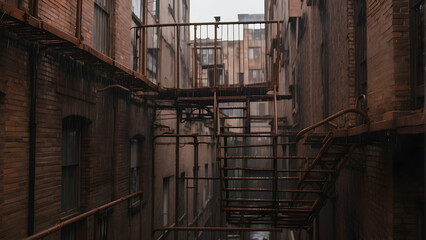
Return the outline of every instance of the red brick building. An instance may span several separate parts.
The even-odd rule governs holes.
[[[286,1],[265,1],[266,18],[283,20],[282,63],[280,77],[280,92],[292,94],[291,104],[282,104],[283,116],[287,121],[286,128],[300,130],[342,110],[356,107],[358,95],[366,94],[365,109],[371,122],[363,125],[362,118],[356,114],[344,114],[331,122],[313,130],[317,134],[342,129],[346,132],[342,137],[335,133],[334,140],[356,143],[356,147],[339,173],[335,186],[331,188],[323,205],[311,227],[306,231],[296,231],[287,233],[300,240],[305,233],[314,239],[423,239],[425,235],[425,200],[424,139],[425,47],[424,1],[357,0],[351,1],[306,1],[290,0]],[[286,149],[298,154],[309,153],[316,154],[317,150],[299,144],[295,149]]]

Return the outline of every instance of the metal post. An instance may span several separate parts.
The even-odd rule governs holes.
[[[280,23],[281,22],[277,21],[277,45],[276,54],[277,52],[276,61],[276,74],[274,82],[275,86],[278,87],[279,85],[279,70],[280,66],[281,52],[281,34]]]
[[[216,89],[218,85],[217,78],[218,78],[217,73],[217,41],[218,43],[217,35],[217,31],[218,25],[219,24],[215,23],[214,28],[214,88]]]
[[[194,51],[193,55],[194,67],[194,75],[193,80],[195,89],[196,88],[198,88],[198,68],[197,59],[198,61],[197,54],[197,25],[194,25]]]
[[[175,221],[175,226],[178,227],[179,225],[179,195],[180,189],[178,178],[179,180],[179,174],[180,168],[179,170],[180,159],[179,152],[180,138],[176,136],[175,156]],[[180,110],[179,106],[176,106],[176,132],[179,136],[180,124]],[[174,240],[178,240],[178,233],[176,230],[174,233]]]
[[[76,33],[75,35],[80,42],[82,41],[81,36],[82,18],[82,0],[77,0],[77,5],[76,22]]]
[[[142,57],[141,55],[142,61],[142,71],[141,71],[144,76],[147,76],[147,51],[146,30],[147,28],[146,27],[142,27],[142,31],[141,42],[142,42],[141,47]],[[148,10],[147,12],[148,6],[148,0],[143,0],[144,8],[143,13],[143,22],[146,26],[147,22],[148,24],[147,20]],[[158,60],[158,55],[157,58]]]
[[[247,98],[246,103],[246,129],[245,133],[248,134],[251,132],[251,119],[250,115],[251,115],[250,107],[251,103],[250,102],[250,98]]]
[[[176,42],[177,40],[176,47],[176,75],[177,89],[179,89],[181,88],[180,83],[180,27],[178,26],[176,26]]]

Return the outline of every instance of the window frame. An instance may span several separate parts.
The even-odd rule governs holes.
[[[260,58],[261,53],[260,52],[260,47],[249,47],[249,60],[259,60]]]
[[[111,35],[112,29],[111,24],[111,13],[113,8],[112,3],[113,5],[113,0],[95,0],[93,4],[94,4],[93,28],[93,47],[98,51],[108,56],[111,56],[112,39]],[[98,29],[98,21],[101,21],[101,19],[97,19],[98,14],[98,10],[100,14],[104,14],[107,18],[105,26],[102,24],[102,28]],[[102,39],[103,36],[106,39]]]
[[[142,190],[142,182],[141,177],[142,169],[143,155],[143,151],[144,137],[140,135],[137,135],[130,140],[130,153],[129,176],[129,193],[134,193],[138,191]],[[140,196],[136,196],[131,198],[129,202],[130,204],[130,208],[136,207],[140,205],[142,200]],[[137,178],[135,182],[134,175],[136,169],[136,176]]]
[[[411,99],[411,103],[413,109],[419,108],[423,108],[425,96],[425,91],[424,93],[425,85],[425,55],[425,25],[424,21],[425,15],[424,11],[425,5],[425,0],[410,0],[410,79]],[[423,9],[419,11],[420,6]],[[423,82],[420,80],[423,79]],[[423,15],[422,17],[421,12]]]

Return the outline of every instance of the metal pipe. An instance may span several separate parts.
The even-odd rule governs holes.
[[[217,64],[217,44],[218,40],[217,37],[217,33],[218,23],[215,23],[214,28],[214,88],[217,88],[219,84],[218,83]]]
[[[100,89],[96,89],[94,90],[95,92],[96,93],[105,91],[111,88],[118,88],[128,92],[131,92],[131,90],[121,85],[117,84],[112,84],[114,85],[109,85],[105,87]]]
[[[82,214],[76,216],[72,218],[56,224],[56,225],[46,229],[38,233],[28,237],[22,240],[33,240],[42,238],[63,228],[73,223],[85,218],[98,212],[113,206],[131,198],[142,194],[142,190],[137,192],[133,193],[124,197],[122,197],[109,203],[93,209],[89,211]]]
[[[154,227],[154,221],[155,211],[154,206],[155,200],[155,196],[154,192],[155,188],[155,142],[157,138],[176,138],[178,139],[183,137],[184,138],[193,138],[194,142],[194,177],[198,179],[198,143],[199,143],[197,135],[181,134],[164,134],[162,135],[157,135],[153,137],[152,144],[152,186],[151,193],[153,201],[153,206],[151,210],[151,219],[152,227]],[[196,214],[196,207],[198,187],[198,181],[196,181],[195,189],[194,194],[194,214]],[[152,228],[152,237],[154,236],[155,230],[156,229]],[[178,206],[176,204],[175,211],[176,211]],[[176,181],[177,183],[178,176],[177,174]],[[199,136],[203,136],[205,135],[201,135]]]
[[[31,3],[31,7],[30,5],[31,11],[33,16],[37,18],[39,13],[39,9],[38,7],[39,3],[38,2],[40,1],[36,0],[33,0],[29,3]]]
[[[219,158],[223,159],[275,159],[273,158],[280,159],[287,159],[300,160],[304,160],[308,159],[308,157],[298,156],[226,156],[222,157]]]
[[[30,235],[34,234],[34,228],[35,196],[35,173],[36,151],[36,138],[37,140],[36,131],[37,126],[36,119],[36,111],[37,103],[36,105],[37,95],[37,65],[39,54],[39,48],[37,44],[33,44],[31,48],[30,56],[31,72],[31,82],[30,105],[30,113],[29,130],[30,134],[29,145],[29,165],[28,172],[29,170],[28,185],[28,211],[27,234]]]
[[[229,227],[160,227],[153,230],[156,231],[168,231],[166,230],[173,231],[251,231],[276,231],[280,232],[283,230],[280,228],[249,228]]]
[[[196,88],[198,88],[198,75],[197,54],[197,25],[194,25],[194,51],[193,55],[194,67],[194,73],[193,82],[194,80],[193,86]],[[201,55],[201,52],[200,53]]]
[[[310,213],[312,212],[312,208],[300,209],[291,208],[285,209],[265,208],[258,208],[254,209],[244,208],[226,208],[223,210],[228,211],[247,212],[295,212]]]
[[[82,0],[77,0],[77,4],[76,21],[76,33],[75,35],[80,42],[81,42],[82,38],[81,37],[82,17]]]
[[[180,172],[179,163],[180,165],[180,150],[179,152],[180,138],[178,137],[176,138],[175,153],[175,226],[179,226],[179,199],[180,185],[178,180]],[[176,108],[176,133],[179,134],[180,130],[180,118],[181,116],[180,109],[177,105]],[[178,232],[174,231],[174,240],[178,240]],[[179,80],[178,83],[179,85]]]
[[[324,192],[321,190],[314,190],[296,189],[282,189],[276,190],[272,188],[268,189],[270,188],[226,188],[223,190],[228,191],[242,191],[242,192],[247,191],[251,191],[270,192],[275,192],[273,191],[282,192],[288,192],[305,193],[314,193],[319,194]]]
[[[369,123],[369,119],[367,113],[359,109],[355,108],[349,108],[340,111],[318,122],[317,123],[303,129],[296,135],[296,140],[300,139],[304,134],[320,126],[325,124],[330,121],[337,118],[344,114],[351,112],[361,115],[366,123]]]
[[[224,199],[224,201],[233,202],[272,202],[276,200],[272,199],[254,199],[238,198],[234,198],[232,199]],[[293,199],[282,199],[277,202],[303,202],[307,203],[312,202],[312,203],[316,201],[317,200],[313,200]]]

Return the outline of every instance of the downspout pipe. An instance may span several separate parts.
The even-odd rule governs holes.
[[[199,141],[198,139],[199,135],[181,134],[164,134],[162,135],[157,135],[153,137],[152,142],[152,165],[151,196],[153,204],[153,205],[151,209],[151,217],[152,229],[151,236],[153,239],[155,232],[154,226],[155,206],[154,208],[155,200],[155,182],[156,178],[155,171],[155,147],[156,143],[155,143],[158,138],[176,138],[177,143],[178,142],[180,138],[191,138],[193,139],[194,149],[194,176],[198,178],[198,149]],[[198,191],[198,181],[196,181],[196,189],[194,197],[195,202],[197,198],[196,194]],[[177,166],[179,158],[175,160],[175,163]],[[176,209],[179,202],[177,200],[176,202]],[[179,177],[180,176],[176,177],[176,182]],[[196,210],[196,206],[194,206],[194,210]],[[194,211],[194,215],[195,217],[195,213]]]
[[[28,211],[27,232],[28,236],[33,235],[34,233],[34,216],[35,208],[34,204],[35,200],[35,178],[36,144],[36,105],[37,83],[37,64],[39,52],[39,48],[37,44],[33,44],[30,51],[30,79],[31,83],[30,94],[30,113],[29,130],[30,134],[29,145],[29,158],[28,197]]]

